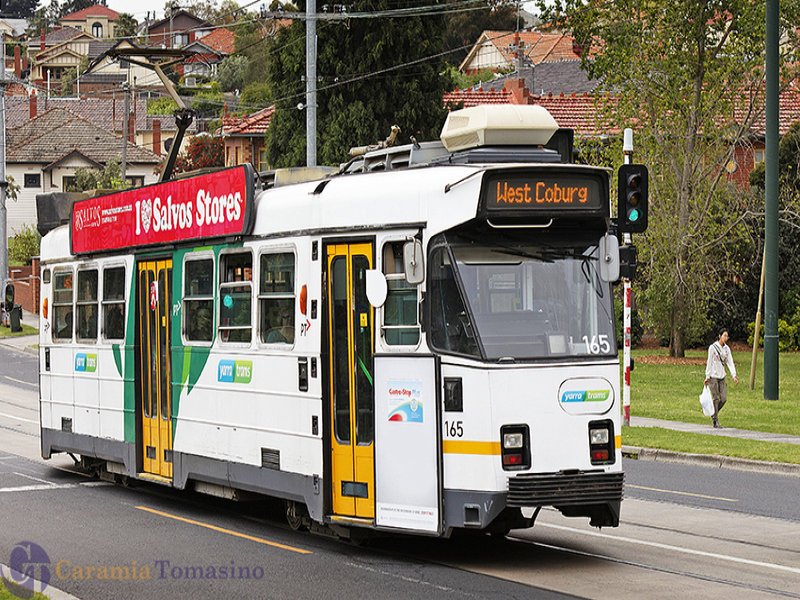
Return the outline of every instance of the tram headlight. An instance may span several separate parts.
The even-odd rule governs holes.
[[[522,433],[505,433],[503,437],[503,444],[504,448],[509,449],[514,449],[523,448],[524,438]]]
[[[590,462],[593,465],[610,464],[614,464],[616,460],[615,453],[614,423],[609,419],[598,421],[593,421],[588,424]]]
[[[600,429],[590,429],[590,443],[593,445],[607,445],[609,441],[609,432],[607,428]]]

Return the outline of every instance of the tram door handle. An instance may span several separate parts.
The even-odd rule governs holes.
[[[298,385],[300,391],[308,391],[309,387],[308,382],[308,360],[305,356],[298,359]]]

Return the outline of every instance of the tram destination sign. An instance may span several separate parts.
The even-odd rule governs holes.
[[[603,175],[561,170],[557,172],[536,171],[488,173],[483,184],[483,204],[488,213],[527,213],[536,212],[550,215],[565,212],[576,212],[596,214],[607,212],[607,182],[603,188]]]
[[[184,179],[175,180],[76,201],[73,205],[70,226],[72,254],[77,255],[114,251],[129,248],[172,244],[196,240],[248,234],[252,228],[254,197],[254,171],[248,164]]]

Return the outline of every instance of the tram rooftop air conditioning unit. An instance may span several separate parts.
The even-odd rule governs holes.
[[[451,112],[448,116],[440,136],[441,141],[450,153],[482,146],[507,146],[511,145],[542,146],[547,143],[559,127],[552,115],[543,107],[536,105],[480,105]]]

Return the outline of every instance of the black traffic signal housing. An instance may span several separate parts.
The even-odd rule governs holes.
[[[647,229],[648,221],[648,171],[646,165],[632,164],[625,164],[620,167],[618,177],[618,228],[621,233],[641,233]]]

